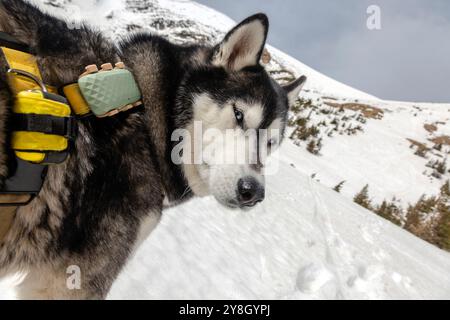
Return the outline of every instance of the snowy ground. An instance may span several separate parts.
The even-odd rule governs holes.
[[[161,224],[143,243],[112,288],[109,299],[450,299],[450,254],[434,247],[346,199],[339,194],[305,176],[298,169],[305,152],[289,142],[280,149],[278,174],[267,177],[267,200],[249,213],[224,209],[211,198],[197,199],[179,207],[165,211]],[[0,289],[0,298],[15,298],[9,280]]]
[[[450,127],[450,106],[432,105],[421,105],[421,112],[411,107],[412,103],[388,102],[377,102],[369,101],[370,105],[382,108],[384,112],[383,120],[367,119],[366,123],[362,125],[364,132],[353,135],[336,135],[331,138],[323,136],[324,142],[319,156],[308,153],[302,154],[301,171],[308,175],[315,174],[315,178],[325,185],[332,187],[345,180],[341,193],[350,199],[367,184],[369,183],[370,195],[377,204],[385,199],[389,200],[394,196],[402,200],[403,204],[414,203],[422,194],[433,195],[438,193],[441,186],[450,176],[449,172],[439,179],[431,176],[432,170],[426,166],[430,159],[442,159],[447,158],[447,163],[450,167],[449,155],[445,152],[438,152],[432,149],[433,144],[428,141],[431,136],[424,128],[424,124],[442,121],[448,124],[439,126],[434,136],[447,135]],[[411,143],[406,139],[410,139],[427,144],[431,151],[424,157],[420,157],[414,154],[415,149],[411,149]],[[315,122],[323,121],[324,117],[318,116]],[[448,151],[450,146],[444,146]]]
[[[450,254],[436,248],[347,200],[337,193],[308,178],[292,166],[301,167],[299,159],[304,151],[288,142],[282,149],[280,155],[279,173],[267,179],[267,199],[258,208],[246,213],[226,210],[209,198],[194,200],[178,208],[166,211],[162,222],[144,243],[113,288],[109,297],[113,299],[131,298],[188,299],[427,299],[450,299]]]
[[[304,95],[314,100],[330,97],[343,101],[359,101],[385,109],[383,120],[370,119],[364,126],[364,132],[353,136],[337,136],[326,142],[319,156],[315,156],[287,141],[282,147],[279,158],[279,172],[267,178],[267,198],[263,204],[249,212],[228,211],[209,198],[194,200],[177,208],[166,211],[161,223],[139,249],[112,289],[109,298],[118,299],[158,298],[163,299],[242,299],[424,299],[450,298],[450,254],[430,245],[348,200],[366,184],[370,183],[371,193],[378,201],[395,195],[407,201],[414,201],[423,193],[435,193],[442,182],[423,174],[427,160],[413,155],[406,138],[427,142],[428,134],[423,128],[424,122],[449,121],[450,105],[417,104],[385,101],[349,87],[325,76],[279,51],[269,47],[274,59],[269,69],[285,68],[295,74],[306,74],[309,80]],[[83,16],[113,37],[126,33],[127,29],[157,32],[179,42],[186,41],[184,30],[190,30],[192,38],[201,41],[216,41],[234,22],[213,10],[189,1],[166,0],[162,1],[116,1],[46,0],[46,9],[60,15],[69,14],[68,6],[82,3],[82,8],[91,7]],[[14,298],[12,279],[0,282],[0,298]],[[347,181],[340,195],[329,188],[342,180]],[[449,134],[449,125],[439,125],[439,134]],[[150,24],[163,16],[163,22]],[[309,177],[316,172],[314,180]]]

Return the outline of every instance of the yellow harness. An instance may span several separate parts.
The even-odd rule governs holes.
[[[18,158],[27,161],[34,163],[55,163],[47,157],[53,153],[67,152],[69,145],[68,137],[62,135],[58,132],[53,133],[53,127],[57,126],[58,120],[64,127],[64,122],[68,123],[70,121],[71,109],[66,100],[62,97],[57,95],[57,90],[53,87],[44,85],[42,79],[38,65],[34,56],[28,53],[4,47],[0,47],[9,67],[8,76],[9,87],[15,98],[12,109],[13,115],[13,128],[11,146]],[[22,126],[17,126],[14,122],[15,119],[21,119]]]
[[[116,63],[114,75],[119,75],[134,91],[134,96],[128,100],[119,100],[118,105],[114,105],[114,100],[106,100],[104,105],[112,104],[112,109],[104,108],[99,113],[99,109],[91,109],[77,82],[60,88],[64,96],[58,94],[57,88],[44,84],[37,62],[36,57],[26,51],[25,45],[17,42],[7,34],[0,32],[0,42],[5,46],[0,46],[0,52],[7,64],[7,78],[9,87],[14,97],[10,126],[12,130],[10,146],[14,153],[16,162],[8,178],[0,191],[0,244],[10,227],[17,207],[29,203],[38,193],[42,186],[48,164],[62,163],[68,155],[68,151],[75,137],[76,129],[75,116],[85,116],[92,113],[99,117],[110,116],[141,104],[140,99],[140,93],[132,76],[128,71],[124,71],[124,66],[122,62]],[[93,74],[99,71],[95,65],[86,67],[86,71],[82,76]],[[112,74],[103,73],[89,78],[90,81],[106,78]],[[102,65],[102,71],[108,71],[113,70],[110,63]],[[107,82],[100,82],[99,86],[108,86]]]
[[[1,52],[7,64],[8,69],[7,76],[9,86],[14,98],[10,125],[13,129],[11,136],[11,147],[16,157],[14,165],[9,177],[6,181],[0,196],[0,241],[2,240],[10,228],[17,207],[30,202],[39,191],[42,185],[46,170],[45,164],[61,162],[66,158],[69,146],[69,140],[73,138],[73,119],[71,115],[71,109],[64,98],[56,94],[56,88],[44,85],[35,57],[29,53],[5,47],[0,47]]]

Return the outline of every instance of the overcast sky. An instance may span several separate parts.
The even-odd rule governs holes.
[[[235,0],[231,1],[217,0],[197,0],[224,13],[237,21],[257,12],[265,12],[270,20],[269,43],[286,52],[319,71],[335,79],[384,99],[415,101],[450,102],[450,0],[374,0],[370,1],[362,0]],[[366,25],[368,16],[366,12],[368,7],[374,4],[381,8],[381,30],[369,30]]]

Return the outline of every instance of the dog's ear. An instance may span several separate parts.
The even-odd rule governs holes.
[[[214,49],[212,59],[212,63],[217,66],[220,66],[232,71],[238,71],[246,67],[258,65],[265,45],[269,25],[267,15],[260,13],[247,18],[231,30],[225,37],[222,42],[217,45]]]
[[[297,79],[283,86],[283,88],[287,94],[288,98],[289,106],[295,105],[294,104],[298,97],[300,92],[306,81],[306,76],[302,76]]]

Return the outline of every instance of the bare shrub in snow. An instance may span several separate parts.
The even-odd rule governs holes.
[[[361,191],[357,194],[355,196],[353,200],[356,203],[362,206],[367,209],[372,210],[373,210],[371,199],[370,200],[368,191],[369,187],[368,185],[365,185]]]
[[[416,204],[409,207],[406,216],[405,229],[419,237],[445,250],[450,251],[450,183],[448,180],[441,188],[438,196],[434,196],[428,197],[422,196]]]
[[[344,181],[346,180],[342,181],[336,185],[333,189],[335,191],[339,193],[341,193],[339,192],[343,189],[342,188],[346,181]]]
[[[311,153],[315,155],[318,155],[321,149],[322,145],[322,140],[320,137],[318,140],[314,139],[310,140],[310,141],[307,145],[307,150]]]
[[[380,216],[386,219],[399,226],[401,226],[402,222],[401,220],[403,213],[403,209],[397,202],[395,198],[393,200],[388,202],[389,201],[384,200],[381,205],[377,206],[374,212]]]

